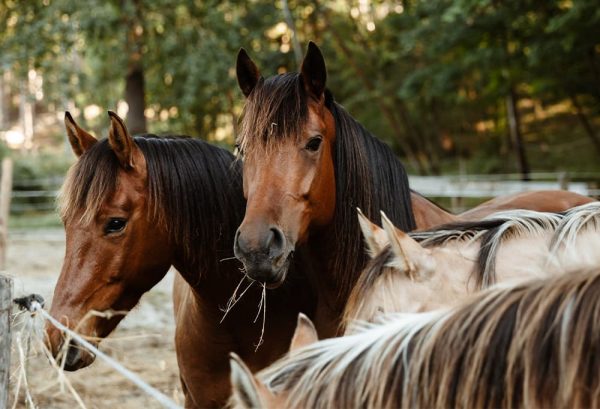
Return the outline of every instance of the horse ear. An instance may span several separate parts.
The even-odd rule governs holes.
[[[78,126],[69,112],[67,111],[65,115],[64,121],[67,133],[68,138],[71,146],[74,153],[78,158],[84,153],[88,150],[97,142],[96,138]]]
[[[363,235],[369,256],[373,258],[382,251],[389,242],[386,234],[384,230],[369,220],[362,212],[360,208],[357,208],[359,224]]]
[[[302,63],[301,70],[301,74],[305,87],[306,91],[318,100],[321,98],[325,90],[327,73],[324,58],[319,48],[315,43],[311,41],[308,46],[307,52]]]
[[[236,73],[239,86],[245,96],[248,97],[260,79],[261,75],[256,65],[251,59],[244,48],[241,48],[238,53],[236,64]]]
[[[111,121],[108,139],[110,147],[116,155],[121,165],[125,169],[134,169],[134,164],[133,158],[134,150],[134,143],[133,138],[129,133],[122,119],[115,113],[111,111],[107,111]]]
[[[435,260],[428,249],[424,248],[407,234],[401,230],[396,228],[383,211],[381,212],[383,228],[388,236],[391,248],[395,256],[394,258],[393,267],[406,274],[412,280],[422,280],[428,278],[435,270]]]
[[[272,401],[274,396],[263,383],[254,376],[238,355],[234,353],[230,353],[230,365],[231,371],[230,376],[232,388],[232,394],[238,405],[244,408],[264,408],[268,402]]]
[[[299,313],[297,324],[291,343],[290,347],[290,351],[294,351],[298,349],[309,345],[314,343],[318,341],[318,337],[317,332],[312,322],[307,316],[302,313]]]

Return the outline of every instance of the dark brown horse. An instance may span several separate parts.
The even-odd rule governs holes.
[[[366,262],[354,208],[360,207],[370,219],[379,223],[381,210],[385,211],[396,226],[405,231],[423,229],[457,220],[460,216],[452,215],[410,189],[404,167],[388,147],[377,139],[347,113],[326,88],[326,69],[323,57],[317,46],[311,42],[299,73],[286,73],[264,79],[243,48],[237,56],[237,75],[240,88],[247,98],[238,139],[238,148],[243,161],[244,194],[248,200],[245,217],[235,237],[235,254],[244,264],[248,276],[274,289],[285,281],[290,261],[294,254],[301,253],[309,263],[304,267],[318,296],[316,324],[321,336],[335,334],[348,295]],[[493,201],[482,205],[476,217],[511,206]],[[568,194],[568,207],[591,200],[578,195]],[[530,202],[519,196],[511,199],[518,206]],[[475,217],[467,213],[464,218]]]
[[[219,406],[224,404],[230,389],[228,377],[228,353],[233,350],[250,361],[254,370],[264,367],[287,350],[294,328],[294,321],[298,311],[307,311],[293,295],[307,291],[300,277],[281,290],[269,293],[268,325],[263,336],[265,342],[255,353],[255,345],[261,337],[261,322],[253,323],[262,292],[254,285],[221,324],[222,310],[242,276],[239,264],[233,257],[231,246],[235,230],[242,218],[244,207],[239,168],[229,152],[195,139],[180,137],[130,136],[121,119],[110,113],[111,125],[108,139],[99,141],[79,127],[67,112],[65,122],[72,147],[79,159],[69,172],[61,197],[61,215],[65,226],[67,245],[63,268],[54,292],[51,314],[86,336],[104,338],[115,328],[124,315],[102,318],[89,312],[110,310],[129,311],[139,300],[142,295],[162,279],[172,264],[179,271],[174,286],[176,325],[175,340],[181,379],[188,408]],[[66,350],[65,369],[75,370],[89,365],[95,358],[72,343]],[[48,343],[55,356],[60,353],[64,336],[55,328],[47,327]]]

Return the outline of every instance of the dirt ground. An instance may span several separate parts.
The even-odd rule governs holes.
[[[115,332],[101,343],[100,349],[109,354],[153,386],[172,398],[179,404],[183,403],[173,342],[174,327],[172,315],[171,287],[174,275],[171,271],[158,285],[143,297],[140,303],[121,323]],[[64,254],[64,236],[62,230],[11,231],[9,238],[6,273],[14,277],[14,296],[20,296],[35,293],[42,295],[48,306],[61,267]],[[132,408],[161,408],[159,404],[141,392],[138,388],[107,365],[98,360],[89,367],[73,373],[64,372],[80,396],[86,408]],[[39,334],[32,337],[30,352],[25,364],[28,386],[36,408],[71,409],[81,407],[67,389],[62,390],[57,373],[39,349]],[[14,396],[20,373],[20,362],[17,343],[13,342],[10,408],[27,408],[22,381],[18,400],[14,403]],[[21,331],[21,339],[27,339],[32,332],[28,328],[40,328],[41,319],[31,320],[27,314],[21,314],[13,321],[13,341]]]

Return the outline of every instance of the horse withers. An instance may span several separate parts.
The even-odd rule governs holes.
[[[122,120],[111,112],[109,138],[99,141],[76,124],[68,112],[65,119],[69,140],[78,160],[69,171],[61,194],[60,207],[66,233],[66,252],[62,270],[55,289],[50,313],[85,336],[101,339],[109,335],[126,313],[136,305],[142,295],[162,279],[172,264],[180,272],[175,277],[174,300],[176,324],[175,343],[183,390],[188,408],[222,406],[230,392],[228,353],[234,351],[245,358],[256,371],[286,351],[294,329],[294,319],[299,311],[311,312],[310,304],[299,300],[298,293],[306,295],[307,290],[301,277],[269,295],[268,325],[264,329],[264,345],[256,349],[263,330],[260,322],[253,323],[263,293],[258,286],[251,287],[223,321],[223,309],[236,289],[245,279],[233,255],[231,246],[235,230],[242,218],[245,204],[241,189],[240,171],[231,153],[199,140],[184,137],[130,136]],[[75,344],[63,345],[63,335],[50,325],[47,329],[49,347],[55,356],[62,354],[67,371],[88,366],[95,358]]]

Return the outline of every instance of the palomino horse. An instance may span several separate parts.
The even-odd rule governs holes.
[[[238,139],[238,149],[243,161],[244,193],[248,201],[244,220],[235,237],[235,254],[244,264],[248,276],[272,289],[284,283],[293,254],[301,253],[310,264],[304,266],[318,297],[316,324],[321,336],[335,335],[348,296],[366,262],[354,209],[360,206],[367,216],[378,221],[380,210],[384,210],[395,224],[405,231],[456,220],[455,216],[443,211],[423,197],[410,191],[404,167],[388,147],[377,139],[349,115],[326,88],[326,69],[323,57],[317,46],[311,42],[299,73],[287,73],[264,79],[243,48],[237,56],[237,75],[240,88],[247,98]],[[413,210],[418,217],[416,225]]]
[[[262,325],[253,323],[262,292],[255,287],[248,290],[246,295],[221,323],[224,307],[242,276],[231,249],[234,232],[242,217],[244,206],[239,170],[231,153],[201,141],[182,137],[131,136],[118,116],[110,112],[111,125],[108,140],[99,141],[79,127],[67,112],[65,122],[70,142],[78,160],[69,171],[62,193],[61,214],[66,229],[66,252],[63,267],[54,292],[51,314],[86,336],[103,338],[109,334],[124,316],[118,313],[106,318],[91,313],[104,310],[128,311],[137,303],[142,295],[162,279],[172,264],[179,271],[174,286],[176,325],[175,340],[181,379],[188,409],[223,405],[230,391],[227,353],[232,349],[248,360],[253,370],[263,367],[286,351],[294,329],[293,322],[298,312],[311,310],[302,307],[295,293],[307,291],[301,277],[282,290],[269,294],[269,325],[264,331],[264,344],[256,352],[254,344],[260,339]],[[65,357],[65,369],[75,370],[89,365],[95,358],[71,343]],[[59,331],[49,325],[47,332],[49,345],[55,356],[60,353],[63,337]]]
[[[526,211],[509,211],[496,214],[477,222],[465,222],[443,226],[438,230],[406,234],[396,228],[383,216],[383,230],[372,224],[361,215],[360,221],[372,259],[364,270],[350,296],[344,315],[346,327],[354,320],[373,321],[377,315],[396,312],[421,312],[454,305],[468,294],[497,283],[561,274],[565,270],[592,268],[600,266],[600,255],[596,249],[600,246],[600,201],[580,206],[561,214]]]
[[[496,287],[479,294],[451,310],[386,317],[383,324],[366,326],[361,332],[348,336],[320,341],[295,351],[253,377],[238,358],[232,359],[233,408],[383,408],[518,407],[537,408],[560,407],[600,407],[600,378],[598,371],[600,352],[600,272],[597,268],[591,271],[576,271],[548,279],[536,279],[510,286]]]

